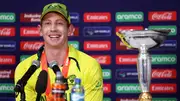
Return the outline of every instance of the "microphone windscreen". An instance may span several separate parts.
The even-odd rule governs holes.
[[[35,88],[36,92],[41,94],[45,92],[47,87],[48,73],[44,70],[42,70],[39,75],[36,83],[36,87]]]
[[[34,66],[38,67],[40,66],[40,62],[38,60],[34,60],[33,62],[32,60],[32,65],[36,65]]]
[[[52,69],[53,67],[58,65],[58,63],[54,60],[50,62],[49,65]]]
[[[49,64],[49,66],[52,70],[53,68],[53,70],[56,75],[56,72],[60,71],[60,67],[59,69],[58,64],[56,61],[51,61]]]

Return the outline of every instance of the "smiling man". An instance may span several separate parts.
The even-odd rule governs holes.
[[[93,58],[69,45],[68,44],[68,35],[72,33],[73,33],[74,28],[72,24],[71,24],[69,12],[68,12],[66,7],[64,4],[56,3],[50,3],[43,8],[43,12],[42,12],[40,25],[38,27],[40,33],[44,40],[44,45],[39,49],[37,53],[26,59],[20,63],[18,65],[15,71],[15,84],[17,84],[20,79],[24,76],[32,64],[32,61],[36,60],[40,60],[40,65],[34,73],[28,79],[27,83],[24,88],[25,96],[26,101],[35,101],[37,97],[36,86],[40,86],[35,84],[37,83],[38,77],[42,70],[43,70],[47,71],[48,75],[47,82],[47,86],[45,91],[41,96],[41,100],[47,100],[49,95],[51,94],[52,85],[55,81],[56,76],[53,70],[54,69],[49,68],[49,64],[53,61],[55,61],[58,63],[59,69],[67,80],[69,88],[66,92],[66,97],[67,101],[70,101],[70,97],[71,89],[74,83],[74,79],[76,78],[80,78],[84,87],[85,91],[85,101],[102,101],[103,99],[103,83],[102,70],[98,62]],[[22,100],[21,99],[21,98],[20,94],[19,94],[16,99],[18,101]]]

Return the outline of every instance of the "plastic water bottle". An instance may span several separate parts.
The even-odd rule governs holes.
[[[72,87],[71,92],[71,101],[84,101],[84,89],[82,85],[81,84],[81,79],[77,78],[75,80],[75,85]]]
[[[56,72],[56,78],[55,82],[52,86],[52,91],[50,99],[50,101],[68,101],[66,99],[65,92],[67,89],[68,88],[64,78],[61,72],[57,71],[59,72]]]

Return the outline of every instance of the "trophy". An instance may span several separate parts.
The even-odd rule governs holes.
[[[126,46],[130,48],[134,48],[139,50],[139,52],[137,60],[137,66],[138,78],[141,89],[141,93],[139,97],[139,101],[152,101],[152,97],[150,93],[151,75],[151,57],[149,53],[148,52],[149,49],[154,48],[160,46],[160,44],[162,44],[168,35],[168,32],[169,34],[170,30],[163,29],[159,30],[150,30],[147,29],[143,30],[123,30],[119,32],[116,33],[116,34]]]

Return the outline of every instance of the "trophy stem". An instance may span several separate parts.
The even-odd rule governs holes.
[[[145,44],[142,44],[139,49],[138,59],[137,64],[138,78],[141,89],[141,93],[142,92],[140,96],[139,97],[139,101],[152,101],[152,97],[150,93],[150,89],[151,77],[151,57],[149,53],[148,54],[148,49]]]

